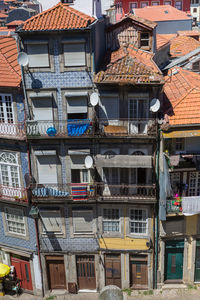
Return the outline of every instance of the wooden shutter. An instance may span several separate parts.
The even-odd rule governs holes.
[[[99,110],[99,116],[101,119],[105,119],[118,120],[119,118],[119,98],[117,97],[104,97],[102,96],[101,98]],[[112,122],[112,121],[108,123],[111,124]]]
[[[72,98],[68,98],[67,103],[67,113],[87,113],[87,98],[85,97],[74,97]]]
[[[61,215],[59,210],[45,211],[41,210],[40,213],[42,220],[43,232],[49,232],[62,233],[62,224]]]
[[[73,218],[73,225],[74,233],[93,233],[93,212],[91,211],[74,211],[72,212]]]
[[[59,159],[54,155],[44,155],[40,156],[37,156],[38,168],[38,174],[39,184],[49,184],[47,183],[57,184],[57,167],[59,163]]]
[[[42,45],[36,44],[29,44],[27,45],[27,49],[29,60],[29,67],[49,67],[49,57],[48,48],[48,44],[40,44]]]
[[[46,98],[42,99],[32,100],[33,106],[33,110],[34,120],[45,120],[49,121],[53,120],[52,100],[53,99],[47,99]]]
[[[85,47],[85,43],[78,43],[72,44],[66,43],[68,44],[64,44],[64,56],[65,66],[69,67],[78,66],[85,66],[86,64],[86,58]]]

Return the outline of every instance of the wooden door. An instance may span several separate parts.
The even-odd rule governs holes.
[[[79,289],[96,289],[95,267],[95,265],[94,256],[92,255],[89,256],[77,256],[76,260],[77,262],[77,277]]]
[[[147,257],[143,256],[145,257],[138,257],[138,260],[137,257],[131,257],[130,264],[130,286],[136,289],[143,289],[148,288],[148,272],[147,261]]]
[[[15,267],[17,279],[18,277],[21,281],[21,288],[25,289],[26,290],[33,290],[32,284],[32,280],[30,266],[29,259],[24,257],[24,258],[20,256],[14,255],[12,255],[11,258],[11,265],[13,265]]]
[[[200,282],[200,241],[197,241],[196,253],[195,266],[195,276],[194,278],[195,282]]]
[[[50,257],[46,257],[47,268],[47,272],[49,285],[49,289],[66,289],[66,280],[64,262],[64,258],[61,256],[54,257],[48,256]]]
[[[105,284],[108,285],[115,285],[121,288],[121,259],[120,255],[116,254],[108,254],[106,255],[105,256]]]
[[[166,256],[165,267],[165,271],[166,269],[165,275],[165,279],[168,280],[178,280],[182,279],[183,275],[183,249],[166,249],[166,253],[165,258]]]

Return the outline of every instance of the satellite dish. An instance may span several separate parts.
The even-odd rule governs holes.
[[[90,96],[90,103],[93,107],[97,105],[98,104],[100,99],[99,98],[99,94],[97,92],[93,92]]]
[[[93,161],[92,157],[88,155],[87,157],[86,155],[85,162],[85,166],[88,170],[89,169],[93,166]]]
[[[19,65],[23,66],[27,66],[29,61],[28,60],[28,55],[24,52],[20,52],[18,55],[18,59],[17,57]]]
[[[160,103],[159,99],[155,98],[154,97],[151,101],[150,106],[150,111],[153,112],[157,112],[160,108]]]

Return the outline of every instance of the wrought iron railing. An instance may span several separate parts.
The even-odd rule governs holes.
[[[11,123],[6,123],[0,122],[0,137],[8,138],[23,139],[27,136],[26,135],[25,127],[24,123],[19,123],[15,124]]]
[[[168,214],[173,213],[181,213],[182,211],[182,204],[181,200],[180,200],[176,198],[172,199],[167,199],[166,204],[166,211]]]
[[[157,131],[156,120],[154,119],[142,119],[139,118],[135,119],[118,119],[120,120],[112,119],[100,119],[98,120],[100,132],[105,135],[110,136],[108,135],[115,136],[124,136],[145,135],[155,135]]]
[[[79,137],[92,135],[94,132],[93,123],[88,119],[84,119],[86,120],[79,120],[57,121],[40,121],[28,120],[27,123],[27,136],[30,137]]]
[[[2,185],[0,185],[0,199],[3,200],[7,200],[21,202],[28,202],[28,195],[27,190],[26,188],[14,187]]]

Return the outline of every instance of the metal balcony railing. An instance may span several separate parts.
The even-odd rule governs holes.
[[[101,133],[107,136],[122,136],[147,135],[155,135],[157,131],[156,120],[154,119],[143,119],[137,118],[139,119],[121,119],[117,120],[113,119],[105,120],[107,119],[99,119],[99,128]]]
[[[112,185],[114,184],[110,184],[100,183],[102,184],[97,184],[97,193],[99,196],[108,197],[122,197],[141,198],[155,198],[156,196],[156,190],[155,185],[151,185],[123,184],[118,184]]]
[[[166,210],[167,214],[174,213],[181,213],[182,211],[182,205],[181,201],[180,201],[175,198],[176,199],[170,199],[170,200],[168,199],[166,203]]]
[[[26,135],[25,127],[24,123],[16,123],[18,124],[10,123],[6,123],[0,122],[0,137],[8,138],[23,139],[27,136]]]
[[[28,195],[27,190],[26,188],[14,187],[2,185],[0,185],[0,199],[3,200],[7,200],[21,202],[28,202]]]
[[[31,120],[27,121],[27,136],[30,137],[76,137],[89,136],[93,134],[94,132],[93,123],[88,119],[84,119],[86,120],[79,120],[57,121],[37,121]]]

